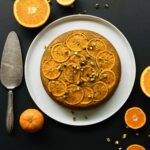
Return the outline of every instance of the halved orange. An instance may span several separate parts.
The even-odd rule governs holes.
[[[67,87],[67,92],[68,92],[67,96],[65,100],[66,103],[71,105],[75,105],[81,102],[83,98],[84,94],[84,92],[82,88],[74,84],[72,84]]]
[[[111,88],[114,84],[116,80],[116,78],[115,73],[111,70],[104,70],[100,73],[99,77],[100,81],[102,81],[106,83],[109,88]]]
[[[150,66],[149,66],[147,67],[146,67],[142,73],[140,80],[140,85],[142,90],[144,94],[150,98]]]
[[[99,68],[106,69],[112,69],[115,64],[115,57],[113,53],[107,50],[103,51],[100,51],[97,56],[96,59],[97,64]]]
[[[50,61],[46,61],[43,65],[42,69],[43,75],[47,78],[51,80],[54,79],[58,78],[60,76],[61,72],[60,70],[61,64],[56,62],[53,60],[48,60]]]
[[[141,108],[137,107],[134,107],[130,108],[126,111],[125,116],[124,120],[125,118],[125,124],[126,122],[127,126],[133,129],[137,129],[141,128],[145,125],[146,121],[146,117],[145,113]]]
[[[86,49],[87,45],[87,41],[88,43],[86,35],[78,33],[77,33],[75,34],[70,35],[66,41],[66,44],[68,47],[69,48],[73,51],[83,51],[81,50]]]
[[[89,54],[90,55],[94,57],[96,57],[99,51],[106,50],[107,48],[106,44],[105,44],[104,40],[97,38],[93,38],[95,39],[91,39],[88,44],[87,51]]]
[[[107,96],[108,92],[108,88],[106,84],[103,82],[99,81],[97,82],[93,85],[94,96],[93,97],[94,102],[95,101],[101,101],[102,100]]]
[[[65,93],[67,88],[66,83],[62,80],[58,80],[54,81],[50,81],[48,85],[48,89],[50,93],[51,92],[54,96],[63,96]]]
[[[70,55],[70,50],[65,46],[61,43],[59,43],[57,44],[52,47],[51,54],[54,60],[58,62],[63,62],[67,61]]]
[[[141,145],[135,144],[133,144],[129,146],[128,145],[127,150],[145,150],[145,148]]]
[[[81,102],[80,103],[80,104],[85,105],[86,105],[92,102],[94,94],[94,92],[92,88],[88,87],[84,87],[82,88],[84,92],[84,96]]]
[[[48,0],[15,0],[13,9],[14,13],[14,15],[19,24],[20,24],[25,27],[32,28],[38,27],[44,24],[48,19],[50,15],[50,3],[49,5]]]
[[[75,83],[80,80],[80,70],[76,69],[76,64],[72,63],[71,63],[69,64],[68,64],[66,68],[64,70],[64,77],[67,81],[71,83]]]

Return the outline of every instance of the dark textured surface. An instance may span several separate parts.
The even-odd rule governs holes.
[[[150,132],[150,110],[149,112],[150,101],[141,91],[139,83],[140,75],[143,69],[150,64],[150,43],[149,45],[150,37],[150,21],[149,17],[150,11],[150,1],[146,0],[80,0],[76,0],[76,4],[73,9],[60,7],[54,0],[52,0],[52,13],[50,18],[47,23],[47,24],[63,16],[79,13],[86,9],[88,14],[99,16],[111,22],[121,30],[127,38],[132,46],[136,61],[137,67],[137,73],[135,85],[131,94],[128,100],[121,110],[110,118],[103,122],[92,126],[84,127],[74,127],[61,124],[45,116],[45,124],[43,129],[39,133],[33,134],[28,134],[22,131],[18,123],[19,116],[22,111],[30,107],[37,108],[30,96],[25,84],[24,79],[21,86],[15,90],[15,129],[13,135],[7,135],[5,127],[5,120],[7,100],[7,91],[0,83],[0,143],[1,149],[8,150],[14,150],[18,149],[25,150],[29,149],[36,150],[42,150],[40,149],[49,150],[59,149],[68,150],[82,149],[91,150],[91,149],[98,150],[102,149],[111,150],[117,150],[119,146],[114,145],[114,140],[119,140],[121,146],[125,149],[127,145],[135,143],[141,144],[145,146],[147,150],[149,150],[150,138],[147,137]],[[38,34],[45,25],[37,29],[27,29],[19,25],[14,18],[13,13],[13,0],[1,0],[0,5],[0,55],[1,57],[4,43],[7,35],[11,30],[15,30],[19,35],[22,47],[23,58],[24,60],[29,46],[34,37]],[[140,106],[147,113],[147,124],[142,129],[135,131],[127,129],[124,123],[124,114],[127,108],[132,106]],[[110,4],[110,8],[108,9],[103,8],[97,9],[94,8],[96,2],[100,2],[102,8],[106,2]],[[128,137],[124,140],[120,139],[123,133],[128,133]],[[112,142],[108,144],[105,140],[106,137],[112,137]],[[134,135],[139,132],[139,136]]]

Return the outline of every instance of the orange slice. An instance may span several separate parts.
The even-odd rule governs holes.
[[[47,78],[51,80],[54,79],[58,78],[60,76],[61,72],[60,70],[61,64],[58,63],[53,60],[48,60],[50,61],[46,61],[43,65],[42,69],[43,75]]]
[[[144,126],[146,122],[146,116],[144,112],[141,108],[137,107],[133,107],[131,108],[130,108],[126,111],[125,116],[125,122],[127,125],[129,127],[133,129],[138,129]]]
[[[106,44],[105,44],[104,40],[97,38],[93,38],[95,39],[91,39],[88,44],[87,51],[88,52],[90,56],[95,57],[97,56],[98,52],[102,50],[106,50],[107,48]]]
[[[142,73],[140,80],[140,85],[142,90],[144,94],[150,98],[150,66],[149,66],[147,67],[146,67]]]
[[[113,53],[109,51],[106,50],[104,51],[99,52],[96,58],[96,61],[99,68],[106,69],[112,69],[115,64],[115,57]]]
[[[84,81],[95,81],[96,79],[97,72],[96,71],[94,68],[88,65],[84,67],[83,66],[83,71],[81,75],[81,79]]]
[[[94,90],[93,92],[92,88],[88,87],[84,87],[82,88],[84,92],[84,96],[81,102],[80,103],[80,104],[85,105],[86,105],[92,102],[93,98],[92,100],[94,94]]]
[[[52,47],[51,54],[54,60],[58,62],[63,62],[67,61],[70,55],[70,50],[65,46],[61,43],[59,43],[57,44]]]
[[[71,83],[75,83],[80,80],[80,70],[77,69],[77,65],[72,63],[73,64],[68,64],[64,71],[64,77],[67,81]]]
[[[107,85],[110,89],[114,84],[116,80],[116,77],[114,72],[110,70],[103,70],[100,74],[99,78],[100,80],[101,81],[102,81],[107,84]]]
[[[96,101],[100,101],[104,99],[107,95],[108,94],[108,90],[107,85],[103,82],[99,81],[93,85],[93,89],[94,93],[93,100]]]
[[[141,145],[135,144],[133,144],[129,146],[128,145],[127,150],[145,150],[145,148]]]
[[[76,55],[72,55],[69,60],[69,63],[72,63],[79,64],[84,61],[86,60],[85,56],[81,54],[74,54]]]
[[[66,41],[66,45],[69,46],[67,47],[73,51],[81,51],[85,49],[86,49],[87,45],[87,37],[83,34],[75,33],[77,34],[74,34],[70,35]]]
[[[63,6],[68,6],[72,5],[75,1],[76,0],[56,0],[58,3],[59,4]]]
[[[68,86],[67,90],[68,94],[65,100],[66,103],[70,105],[75,105],[81,102],[83,98],[84,94],[84,92],[82,88],[76,85],[72,84]]]
[[[15,0],[13,9],[14,13],[14,15],[19,24],[20,24],[25,27],[33,28],[38,27],[44,24],[48,19],[50,15],[50,6],[47,0]]]
[[[48,89],[50,93],[51,92],[54,96],[63,96],[65,93],[67,88],[66,83],[62,80],[58,80],[54,81],[50,81],[48,85]]]

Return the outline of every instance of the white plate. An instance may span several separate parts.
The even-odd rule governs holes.
[[[134,84],[136,72],[136,68],[134,56],[131,47],[129,43],[123,34],[113,25],[107,21],[103,19],[94,16],[86,15],[71,15],[73,16],[68,16],[57,20],[50,24],[39,33],[33,41],[28,51],[25,63],[25,78],[28,90],[30,94],[34,101],[41,110],[50,117],[59,122],[70,125],[81,126],[94,124],[102,121],[108,118],[118,111],[121,108],[128,98],[132,90]],[[51,41],[59,35],[63,33],[75,29],[87,29],[101,34],[109,40],[113,44],[117,51],[119,55],[121,62],[121,78],[120,82],[116,91],[109,101],[104,104],[100,105],[99,107],[88,110],[80,111],[75,111],[76,121],[73,120],[73,116],[69,109],[59,105],[52,100],[45,91],[41,81],[40,74],[40,64],[41,60],[44,50],[44,46],[48,45]],[[87,115],[88,119],[84,119]]]

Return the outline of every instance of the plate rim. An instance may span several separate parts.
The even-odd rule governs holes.
[[[94,16],[95,15],[74,14],[76,15],[71,15],[65,16],[55,20],[54,21],[50,23],[46,26],[35,36],[30,45],[27,52],[25,59],[25,63],[24,71],[26,87],[27,87],[29,94],[31,97],[33,101],[43,113],[49,117],[57,122],[67,125],[74,126],[87,126],[92,125],[103,122],[104,121],[108,119],[118,112],[124,105],[127,101],[132,92],[135,83],[136,75],[136,62],[133,50],[129,42],[123,33],[114,25],[110,22],[100,17]],[[29,90],[29,86],[27,82],[27,65],[29,57],[30,52],[33,45],[38,38],[39,38],[40,34],[44,33],[48,28],[51,28],[56,25],[64,21],[73,20],[73,19],[78,20],[78,19],[87,20],[93,20],[98,22],[102,22],[109,25],[110,26],[118,32],[122,37],[125,42],[130,48],[130,50],[129,51],[132,56],[133,59],[134,73],[133,75],[134,79],[132,82],[131,90],[128,95],[127,98],[120,107],[120,108],[116,110],[110,115],[104,119],[100,120],[102,121],[97,120],[87,124],[73,124],[61,121],[54,118],[49,115],[41,109],[39,105],[35,102],[34,97]]]

